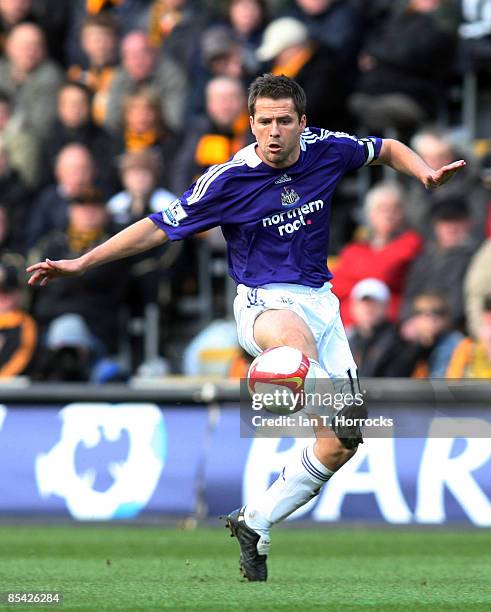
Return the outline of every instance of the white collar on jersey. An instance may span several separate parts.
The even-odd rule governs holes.
[[[255,151],[257,145],[256,141],[238,151],[234,156],[232,160],[242,160],[246,162],[247,166],[254,168],[260,165],[262,161]]]

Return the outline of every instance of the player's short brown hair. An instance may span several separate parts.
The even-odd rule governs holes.
[[[279,76],[275,76],[271,74],[265,74],[256,78],[249,88],[248,105],[249,115],[254,116],[255,112],[255,106],[257,98],[268,98],[276,100],[283,99],[292,99],[296,113],[297,112],[299,119],[306,113],[306,95],[302,87],[293,80],[283,75]]]

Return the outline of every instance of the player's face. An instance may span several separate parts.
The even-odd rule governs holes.
[[[282,168],[290,166],[296,162],[300,153],[300,136],[306,125],[306,119],[305,114],[299,119],[291,98],[275,100],[268,98],[257,98],[255,106],[255,115],[250,117],[251,129],[258,143],[257,152],[262,161],[275,168]]]

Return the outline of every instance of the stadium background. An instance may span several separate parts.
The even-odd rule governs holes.
[[[491,526],[491,463],[486,402],[491,386],[479,380],[478,403],[470,390],[455,408],[460,419],[480,417],[483,437],[432,437],[435,418],[434,385],[417,392],[426,378],[490,378],[489,317],[491,219],[489,172],[489,58],[490,3],[445,0],[379,1],[346,0],[194,2],[182,0],[72,0],[0,0],[0,370],[0,509],[4,545],[0,561],[0,589],[65,590],[65,605],[102,609],[256,607],[253,593],[236,591],[235,551],[215,529],[204,528],[276,477],[292,440],[253,440],[239,437],[238,382],[248,364],[237,345],[231,307],[234,289],[228,275],[221,233],[212,231],[81,279],[59,281],[51,290],[27,291],[24,267],[38,258],[76,256],[120,228],[169,202],[209,165],[222,162],[248,141],[244,88],[258,74],[269,69],[296,77],[308,91],[312,124],[329,129],[401,138],[432,160],[467,159],[466,174],[439,194],[427,194],[405,179],[375,167],[344,179],[334,200],[330,266],[354,344],[364,323],[377,341],[379,325],[390,332],[390,346],[376,344],[378,371],[369,371],[374,359],[363,342],[355,345],[381,396],[397,389],[412,397],[422,437],[368,440],[344,479],[335,480],[278,535],[270,592],[262,594],[265,608],[367,606],[378,608],[490,609],[485,593],[487,530],[462,529]],[[353,287],[369,276],[384,282],[390,301],[372,289],[352,296]],[[376,319],[353,316],[353,301],[382,304]],[[77,528],[72,520],[124,520],[124,528]],[[364,200],[368,190],[385,180],[387,189],[375,192],[381,214],[375,220]],[[446,526],[445,530],[376,531],[372,525]],[[342,573],[356,566],[358,581],[348,602]],[[337,584],[330,596],[313,586],[324,580],[323,562]],[[438,244],[437,223],[457,228],[449,245]],[[263,39],[266,26],[282,16],[294,18]],[[351,531],[326,529],[342,521]],[[259,62],[258,48],[275,57]],[[430,305],[414,300],[430,293]],[[224,592],[228,580],[234,581],[228,599]],[[288,550],[296,550],[297,573]],[[411,355],[399,363],[394,354]],[[312,585],[306,598],[305,579]]]

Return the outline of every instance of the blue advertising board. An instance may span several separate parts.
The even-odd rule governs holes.
[[[240,438],[240,419],[238,405],[224,405],[207,408],[192,406],[163,406],[152,403],[118,403],[87,402],[48,406],[0,406],[0,514],[46,514],[70,516],[79,520],[106,520],[135,517],[150,513],[178,516],[203,515],[216,516],[242,504],[265,489],[280,472],[286,459],[312,441],[307,439],[267,438]],[[357,520],[400,524],[442,524],[459,521],[479,526],[491,526],[491,426],[477,414],[461,413],[458,418],[472,420],[481,427],[484,436],[436,435],[436,429],[446,417],[420,409],[410,417],[418,421],[417,431],[426,431],[425,437],[399,437],[367,438],[354,457],[322,490],[320,495],[290,517],[321,521]]]

